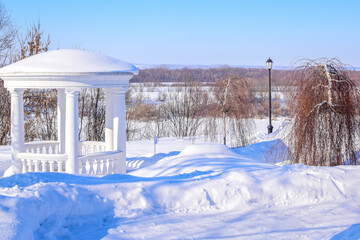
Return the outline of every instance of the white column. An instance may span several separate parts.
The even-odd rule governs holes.
[[[66,173],[78,173],[79,167],[77,158],[78,154],[78,97],[79,91],[66,89],[65,93],[66,95],[66,122],[65,145],[65,153],[67,154],[66,169]]]
[[[105,137],[106,151],[113,151],[113,104],[114,106],[113,98],[113,94],[111,90],[112,89],[106,89],[105,92],[105,117]]]
[[[57,89],[57,107],[58,131],[59,152],[60,153],[65,153],[65,118],[66,114],[65,112],[66,106],[65,89]]]
[[[125,98],[125,94],[126,88],[120,88],[122,89],[117,89],[113,91],[113,134],[113,138],[114,150],[118,151],[122,151],[122,157],[116,160],[114,164],[114,171],[117,173],[126,174],[126,113]]]
[[[15,155],[20,152],[24,152],[24,108],[23,97],[24,89],[8,89],[11,95],[11,164],[12,164],[10,172],[6,171],[5,175],[9,175],[18,174],[22,172],[22,164],[20,160]]]

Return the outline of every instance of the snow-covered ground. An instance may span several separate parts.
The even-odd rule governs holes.
[[[153,143],[149,141],[128,142],[127,147],[127,156],[129,171],[128,175],[111,175],[100,177],[52,173],[28,173],[0,179],[0,239],[360,239],[360,166],[312,167],[300,165],[292,165],[278,166],[264,161],[266,152],[276,141],[276,136],[268,137],[260,131],[266,132],[267,120],[259,120],[257,124],[259,131],[259,142],[244,148],[230,149],[222,145],[201,143],[201,139],[195,139],[196,145],[189,141],[170,138],[160,140],[157,146],[157,155],[153,154]],[[0,169],[1,173],[9,164],[9,147],[0,147]],[[280,122],[274,122],[275,128],[280,127]]]

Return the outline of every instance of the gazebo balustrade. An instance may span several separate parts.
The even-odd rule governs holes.
[[[60,154],[59,151],[60,145],[58,141],[34,141],[36,142],[25,143],[25,152],[18,152],[17,157],[21,160],[22,166],[22,173],[31,172],[65,172],[65,165],[67,158],[67,154]],[[116,173],[114,165],[115,161],[123,156],[123,151],[106,151],[106,142],[90,141],[83,141],[79,143],[79,151],[77,157],[79,164],[79,173],[91,175],[103,175]]]
[[[111,174],[116,172],[115,164],[116,160],[122,157],[124,153],[120,151],[107,151],[103,152],[99,152],[87,155],[81,156],[78,158],[81,164],[80,169],[80,173],[82,174],[95,175],[102,175]]]
[[[35,142],[31,142],[25,143],[25,145],[24,149],[26,153],[48,154],[56,154],[60,153],[59,150],[59,142],[57,141],[33,141]]]

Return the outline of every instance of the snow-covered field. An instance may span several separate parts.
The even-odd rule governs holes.
[[[317,239],[360,239],[360,166],[312,167],[300,165],[292,165],[278,166],[264,161],[266,152],[276,141],[275,136],[265,137],[267,120],[259,120],[257,124],[259,131],[259,142],[244,148],[231,149],[219,144],[205,144],[198,138],[195,145],[188,141],[169,138],[160,140],[157,146],[157,154],[153,156],[153,143],[149,141],[128,142],[127,147],[129,174],[98,177],[52,173],[28,173],[0,179],[0,239]],[[0,147],[0,175],[9,164],[9,147]],[[280,127],[280,122],[274,122],[275,128]]]

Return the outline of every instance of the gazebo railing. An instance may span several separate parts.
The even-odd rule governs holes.
[[[65,168],[65,163],[67,159],[67,155],[65,154],[53,154],[31,153],[18,153],[17,156],[21,161],[22,165],[22,173],[31,172],[64,172]]]
[[[46,154],[58,154],[59,152],[59,142],[57,141],[35,141],[33,142],[25,143],[25,152],[27,153]]]
[[[88,155],[101,152],[105,152],[106,150],[106,144],[105,142],[89,141],[82,141],[84,142],[79,142],[79,155]]]
[[[57,141],[35,141],[33,142],[25,143],[25,152],[29,153],[48,154],[58,154],[59,152],[59,142]],[[79,142],[79,155],[87,155],[95,153],[102,152],[106,151],[106,146],[105,142],[89,141],[82,141],[84,142]]]
[[[123,153],[124,152],[118,151],[107,151],[103,152],[99,152],[88,155],[83,156],[79,156],[78,159],[80,164],[80,168],[79,171],[81,174],[94,175],[103,175],[110,174],[114,173],[114,165],[115,161],[121,157]]]
[[[65,172],[65,165],[67,158],[67,154],[59,154],[59,142],[55,141],[36,141],[25,144],[25,151],[17,154],[17,158],[21,160],[23,173],[30,172]],[[87,142],[79,142],[79,154],[78,158],[79,166],[79,171],[81,174],[96,175],[105,175],[114,173],[114,162],[122,156],[123,152],[119,151],[106,151],[105,142],[85,141]]]

